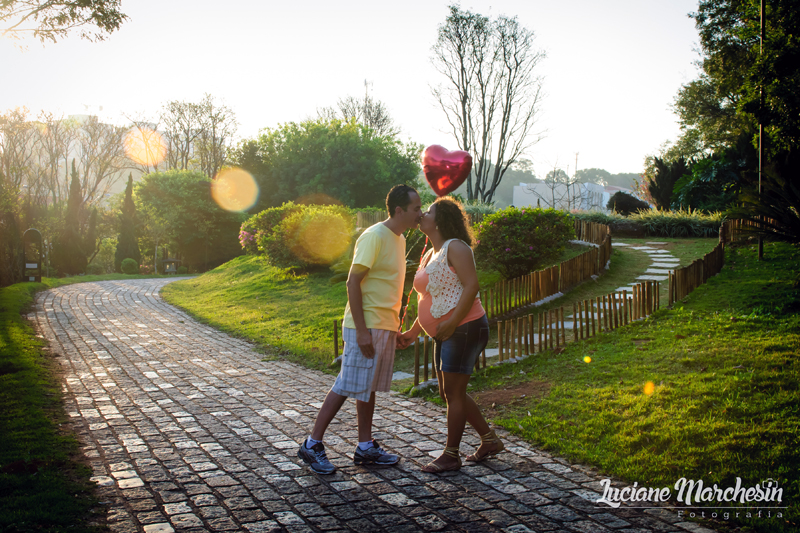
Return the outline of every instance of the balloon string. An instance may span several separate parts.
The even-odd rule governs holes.
[[[412,281],[412,286],[407,295],[406,296],[406,305],[403,307],[400,319],[400,324],[399,329],[402,333],[403,324],[406,316],[407,311],[410,301],[410,293],[414,290]],[[417,265],[421,265],[421,262],[427,248],[428,241],[428,237],[426,234],[426,239]]]

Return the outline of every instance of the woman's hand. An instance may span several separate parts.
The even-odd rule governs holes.
[[[407,330],[406,332],[398,333],[396,340],[396,349],[402,350],[406,348],[413,342],[417,335],[414,335],[412,330]]]
[[[435,337],[438,341],[442,342],[446,340],[453,335],[458,325],[452,318],[442,322],[438,325],[437,330]]]

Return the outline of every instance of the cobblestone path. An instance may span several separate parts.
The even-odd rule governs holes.
[[[444,409],[396,394],[380,394],[375,417],[376,439],[403,458],[397,467],[355,467],[350,458],[356,442],[354,403],[349,401],[325,436],[330,458],[340,468],[333,476],[321,477],[308,470],[296,457],[297,445],[309,432],[315,415],[334,378],[284,362],[263,362],[251,345],[199,323],[162,301],[158,293],[167,279],[75,284],[40,293],[29,317],[49,342],[64,371],[63,382],[67,409],[99,486],[111,529],[118,532],[223,531],[481,531],[573,531],[591,533],[610,531],[707,531],[664,510],[598,508],[599,475],[536,450],[515,437],[504,435],[508,451],[477,466],[466,466],[459,472],[435,476],[418,470],[443,448],[445,439]],[[478,441],[469,428],[462,450],[471,452]]]

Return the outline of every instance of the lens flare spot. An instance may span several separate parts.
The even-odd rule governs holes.
[[[351,242],[353,227],[352,219],[341,213],[320,210],[299,214],[291,220],[287,219],[290,230],[294,236],[292,250],[297,257],[311,264],[331,264],[346,252]]]
[[[212,199],[222,208],[229,211],[243,211],[252,207],[258,199],[259,189],[254,179],[247,171],[237,168],[230,168],[219,172],[212,182],[211,189]]]
[[[586,364],[587,362],[587,364],[592,362],[592,360],[590,356],[585,356],[583,359]]]
[[[647,395],[652,395],[655,389],[655,385],[652,381],[648,381],[644,386],[644,393]]]
[[[123,142],[123,147],[127,157],[136,163],[151,166],[156,166],[165,159],[167,152],[167,146],[162,136],[157,132],[153,130],[145,128],[132,128],[125,136]]]

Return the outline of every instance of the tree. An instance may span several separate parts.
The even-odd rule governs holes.
[[[326,195],[329,199],[351,207],[366,207],[383,205],[387,191],[398,183],[411,183],[420,172],[419,159],[421,147],[412,143],[404,145],[393,138],[377,135],[375,131],[352,120],[348,122],[319,119],[296,123],[287,123],[275,129],[266,129],[258,138],[242,141],[232,154],[232,162],[252,174],[260,188],[260,199],[253,212],[314,195]]]
[[[226,106],[216,104],[212,95],[206,94],[199,103],[176,101],[169,101],[163,107],[161,117],[167,145],[166,166],[168,170],[183,170],[200,169],[208,178],[213,178],[225,162],[237,125],[234,113]]]
[[[329,121],[338,119],[347,122],[353,120],[370,128],[378,135],[384,137],[397,137],[399,130],[395,125],[385,105],[381,101],[375,100],[369,94],[369,84],[365,79],[365,94],[363,99],[350,96],[338,100],[337,109],[333,107],[328,107],[318,110],[318,118]]]
[[[81,211],[83,200],[79,176],[73,159],[72,165],[71,180],[67,208],[65,214],[64,226],[54,243],[53,254],[53,264],[61,274],[74,275],[84,272],[87,264],[85,241],[81,231]]]
[[[101,123],[97,116],[90,116],[80,124],[77,134],[77,142],[80,152],[80,169],[83,176],[81,184],[82,194],[88,204],[104,199],[114,184],[121,178],[123,170],[130,167],[130,161],[125,154],[123,141],[127,128]]]
[[[541,79],[534,73],[538,62],[544,57],[544,53],[534,48],[534,33],[520,25],[517,19],[501,16],[494,20],[479,14],[464,10],[457,6],[450,6],[450,14],[439,28],[437,41],[433,48],[433,65],[446,79],[445,84],[433,88],[433,94],[445,114],[460,149],[473,153],[475,164],[467,182],[467,198],[490,201],[508,169],[534,144],[541,139],[541,135],[533,132],[537,117],[541,93]]]
[[[136,236],[137,223],[136,208],[133,199],[133,180],[132,175],[129,175],[124,197],[119,216],[119,231],[115,256],[115,272],[121,272],[121,265],[123,260],[129,258],[133,259],[139,264],[141,264],[141,255]]]
[[[704,0],[699,3],[697,12],[690,15],[695,19],[703,55],[701,80],[706,80],[710,86],[717,89],[717,96],[730,95],[730,107],[735,108],[735,118],[743,122],[765,124],[765,132],[769,139],[768,158],[780,152],[796,149],[800,146],[800,95],[796,89],[800,84],[800,42],[797,38],[797,29],[800,25],[800,12],[796,0],[771,0],[766,3],[765,21],[765,42],[760,42],[760,16],[758,3],[739,0]],[[704,119],[709,114],[702,112],[698,115]]]
[[[115,31],[128,17],[119,11],[121,0],[3,0],[0,4],[0,24],[4,25],[0,33],[4,37],[19,38],[24,35],[31,34],[42,42],[50,41],[55,43],[58,38],[66,37],[73,29],[80,28],[80,37],[90,40],[104,40],[107,35]]]
[[[0,235],[3,235],[0,239],[0,288],[21,281],[23,272],[24,259],[23,255],[22,234],[20,230],[19,215],[18,191],[7,179],[1,167],[0,170]]]
[[[652,157],[652,173],[646,178],[648,191],[655,204],[658,209],[666,210],[670,210],[672,204],[673,192],[675,185],[679,179],[689,172],[689,165],[685,159],[681,157],[674,161],[668,161],[662,158],[656,157]]]
[[[146,214],[145,222],[156,225],[143,227],[143,232],[154,242],[168,244],[182,261],[182,265],[197,270],[212,268],[241,254],[241,248],[238,242],[238,234],[246,214],[224,211],[211,199],[210,188],[212,180],[198,171],[172,171],[144,175],[134,186],[137,208]],[[161,233],[165,228],[167,233]]]

